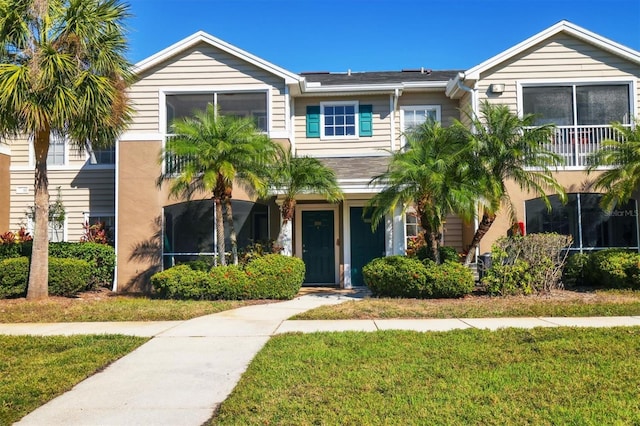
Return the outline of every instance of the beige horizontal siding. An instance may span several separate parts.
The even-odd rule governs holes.
[[[460,253],[464,250],[463,235],[463,222],[461,218],[455,215],[448,215],[446,218],[446,222],[444,227],[443,238],[443,246],[449,246],[454,247]]]
[[[168,87],[189,89],[195,86],[218,87],[241,86],[245,88],[269,86],[271,91],[271,118],[273,131],[284,131],[286,123],[285,108],[286,101],[284,80],[257,67],[241,60],[227,53],[205,44],[201,44],[140,75],[138,81],[129,89],[129,95],[135,110],[133,121],[129,128],[130,131],[151,132],[157,132],[165,129],[159,129],[159,89]]]
[[[624,78],[637,81],[640,71],[640,66],[596,47],[566,35],[562,34],[531,48],[512,59],[493,68],[483,73],[478,84],[478,91],[480,99],[488,99],[492,102],[508,104],[515,110],[517,106],[517,83],[532,80],[566,81],[575,80],[583,81],[587,80],[594,81]],[[489,89],[492,83],[500,83],[505,84],[505,91],[499,95],[489,94]],[[640,104],[640,91],[636,95],[638,104]]]
[[[70,171],[48,171],[50,199],[52,204],[57,198],[57,188],[60,187],[61,197],[66,213],[67,241],[78,241],[83,234],[84,212],[95,214],[115,214],[115,171],[111,169],[94,170]],[[13,171],[11,175],[11,190],[10,229],[16,230],[27,222],[26,216],[34,202],[33,182],[34,178],[32,171]],[[17,194],[18,187],[28,187],[28,194]]]
[[[391,134],[389,96],[380,96],[342,97],[318,98],[300,98],[295,101],[295,132],[296,148],[298,155],[322,156],[345,155],[386,155],[385,150],[391,149]],[[322,102],[331,102],[356,101],[363,105],[372,105],[373,111],[373,137],[358,137],[335,140],[306,137],[306,107],[312,105],[318,105]]]
[[[34,167],[34,163],[33,152],[29,138],[21,137],[10,142],[11,154],[11,166],[24,167]],[[64,166],[50,166],[50,168],[62,167],[79,168],[86,164],[88,160],[88,156],[86,151],[82,152],[76,149],[71,143],[67,142],[65,161]]]

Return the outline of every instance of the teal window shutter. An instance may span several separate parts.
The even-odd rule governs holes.
[[[359,136],[364,137],[369,137],[373,136],[372,120],[373,118],[372,109],[372,105],[360,105],[359,108]]]
[[[320,105],[314,106],[307,106],[306,113],[306,138],[320,138]]]

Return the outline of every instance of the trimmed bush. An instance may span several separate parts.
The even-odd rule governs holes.
[[[83,243],[57,242],[59,243],[49,243],[49,256],[60,258],[72,258],[86,260],[91,266],[91,271],[92,275],[91,280],[90,287],[93,288],[100,286],[110,286],[113,281],[113,276],[115,268],[115,253],[114,248],[108,245],[87,242]]]
[[[447,261],[439,265],[432,263],[426,266],[427,278],[427,289],[430,297],[435,298],[458,298],[469,294],[475,289],[475,282],[474,277],[470,269],[457,261]]]
[[[621,288],[640,289],[640,254],[636,252],[632,252],[619,249],[609,249],[596,252],[591,254],[584,268],[584,284],[590,286],[608,288]]]
[[[72,259],[49,258],[48,290],[49,295],[70,297],[86,289],[91,277],[91,265],[84,260]],[[24,257],[0,260],[0,298],[26,296],[29,270],[29,258]]]
[[[576,253],[569,256],[563,270],[562,277],[562,281],[565,287],[575,287],[583,285],[586,285],[585,278],[585,274],[589,261],[590,256],[585,253]]]
[[[186,265],[179,265],[155,274],[151,277],[151,284],[153,288],[160,297],[174,299],[201,299],[206,298],[206,292],[210,292],[215,286],[213,279],[208,273],[194,270]]]
[[[17,258],[22,256],[21,250],[23,245],[19,243],[12,243],[10,244],[0,244],[0,260],[12,258]]]
[[[508,264],[493,264],[481,281],[490,295],[499,295],[503,296],[510,295],[527,295],[532,294],[534,290],[533,279],[529,263],[518,258],[514,263]]]
[[[61,258],[49,258],[49,270],[48,277],[49,294],[51,295],[68,297],[73,296],[87,288],[91,280],[92,272],[92,266],[86,261],[81,259]]]
[[[249,280],[249,286],[251,290],[250,299],[292,299],[299,291],[304,280],[306,270],[304,262],[300,259],[295,257],[286,256],[279,254],[269,254],[264,256],[255,258],[248,263],[245,268],[245,272]]]
[[[399,297],[414,298],[427,297],[427,273],[426,268],[418,259],[397,255],[374,259],[363,267],[362,271],[365,282],[375,296],[390,297]]]
[[[25,257],[16,257],[5,259],[0,261],[0,298],[19,297],[26,295],[28,277],[29,263],[29,258]]]
[[[240,266],[231,265],[221,266],[211,268],[209,274],[212,278],[211,287],[207,290],[212,299],[239,300],[250,299],[252,295],[251,283],[246,273]]]

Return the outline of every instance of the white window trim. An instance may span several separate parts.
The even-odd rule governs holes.
[[[35,232],[34,231],[35,224],[34,221],[33,217],[29,214],[27,216],[26,230],[33,236]],[[62,240],[59,242],[67,242],[68,240],[68,230],[67,223],[68,217],[67,219],[66,215],[62,225]],[[48,226],[48,231],[49,229],[49,224]],[[50,242],[54,242],[52,241],[50,240]]]
[[[405,133],[407,129],[405,127],[405,111],[428,110],[434,110],[436,113],[436,121],[441,124],[442,120],[441,113],[442,108],[441,105],[436,105],[432,104],[430,105],[405,105],[400,107],[400,132],[401,148],[406,145],[406,140]]]
[[[92,169],[115,169],[115,162],[116,158],[115,153],[115,141],[113,146],[114,152],[113,156],[114,156],[114,163],[99,163],[95,162],[95,157],[94,153],[93,148],[90,142],[87,141],[85,151],[86,165]]]
[[[638,89],[636,81],[625,77],[612,77],[599,79],[591,78],[580,78],[572,79],[526,80],[516,81],[517,95],[517,105],[518,115],[523,116],[524,107],[523,104],[523,88],[528,87],[574,86],[601,85],[628,85],[629,90],[630,108],[630,123],[633,125],[639,110],[639,99],[636,95]],[[574,110],[574,115],[577,113]]]
[[[69,159],[70,155],[70,144],[68,138],[64,136],[64,160],[63,164],[47,164],[47,170],[64,170],[69,169],[70,164]],[[34,169],[35,165],[35,151],[33,142],[33,135],[29,139],[29,167]]]
[[[320,102],[320,140],[350,140],[359,139],[359,101],[335,101],[333,102]],[[324,110],[325,106],[354,106],[354,114],[355,135],[333,136],[325,136],[325,119]]]

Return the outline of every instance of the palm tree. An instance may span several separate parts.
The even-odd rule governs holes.
[[[49,197],[47,173],[47,156],[51,137],[64,137],[82,152],[88,140],[95,149],[111,146],[131,117],[125,90],[131,81],[130,66],[125,57],[127,46],[123,21],[128,15],[128,7],[116,0],[0,0],[0,137],[26,136],[32,139],[35,157],[34,202],[35,216],[34,237],[27,296],[30,300],[48,297],[48,223]]]
[[[226,218],[230,231],[233,263],[238,264],[237,243],[231,202],[234,182],[242,185],[248,192],[263,196],[268,192],[265,176],[267,165],[272,164],[275,153],[275,144],[265,135],[259,132],[252,117],[243,118],[223,115],[210,103],[204,111],[196,111],[193,117],[187,117],[174,121],[171,131],[177,135],[167,142],[163,156],[165,163],[165,171],[157,182],[169,181],[171,196],[184,196],[189,200],[197,190],[212,193],[217,218],[223,218],[223,205],[225,206]],[[226,265],[224,224],[223,220],[216,220],[217,249],[221,264]]]
[[[478,161],[477,173],[480,190],[478,196],[479,205],[482,209],[482,217],[470,245],[465,264],[471,263],[477,247],[494,222],[500,209],[504,206],[508,209],[512,222],[516,221],[515,212],[506,187],[506,182],[510,180],[515,182],[522,191],[531,191],[542,198],[550,210],[551,206],[545,191],[549,189],[555,191],[563,201],[567,199],[564,189],[552,175],[552,170],[563,163],[562,157],[545,148],[544,144],[551,139],[554,129],[552,125],[535,126],[535,115],[527,114],[521,117],[511,111],[507,105],[495,105],[485,101],[480,108],[481,116],[470,116],[474,130],[469,132],[468,136]]]
[[[293,156],[290,149],[278,148],[278,159],[270,171],[271,188],[273,193],[284,197],[281,207],[282,222],[277,241],[278,246],[282,247],[282,253],[288,256],[292,256],[292,228],[291,224],[295,213],[296,199],[301,193],[311,193],[320,195],[330,202],[339,202],[342,198],[342,192],[338,184],[334,171],[324,165],[316,158]]]
[[[594,187],[604,192],[601,201],[602,207],[609,212],[613,210],[616,205],[627,202],[640,184],[640,127],[636,126],[632,128],[625,127],[619,123],[612,123],[614,130],[617,134],[617,140],[612,139],[603,141],[602,148],[589,158],[590,162],[588,173],[592,172],[598,167],[605,166],[609,168],[596,178]]]
[[[468,219],[473,216],[475,197],[474,182],[469,161],[471,155],[464,133],[457,127],[444,128],[437,122],[430,120],[406,133],[406,144],[403,150],[393,153],[387,171],[373,178],[370,184],[379,186],[383,189],[368,202],[368,207],[373,208],[371,225],[375,228],[388,212],[393,212],[399,204],[404,212],[409,205],[414,206],[427,243],[432,251],[435,259],[439,263],[439,249],[442,225],[447,214],[454,213]]]

